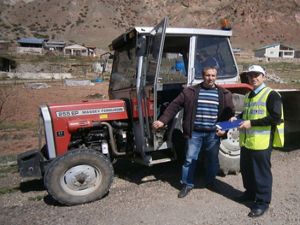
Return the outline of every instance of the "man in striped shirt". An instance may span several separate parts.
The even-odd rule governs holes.
[[[234,105],[233,105],[231,92],[215,84],[217,77],[217,67],[205,67],[202,72],[203,82],[194,86],[190,86],[184,89],[170,104],[158,120],[153,122],[153,127],[157,129],[162,127],[170,121],[182,108],[184,109],[183,120],[183,134],[188,140],[188,147],[185,161],[182,167],[182,174],[181,183],[184,185],[178,195],[179,198],[183,198],[191,191],[194,186],[194,174],[199,154],[202,148],[205,152],[206,158],[208,161],[208,166],[205,172],[205,186],[209,186],[214,185],[216,175],[219,169],[218,152],[219,152],[220,138],[225,132],[217,129],[215,125],[220,121],[228,121],[234,114]]]

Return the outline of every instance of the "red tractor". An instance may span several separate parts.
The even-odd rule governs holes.
[[[151,128],[152,122],[156,120],[167,106],[182,90],[186,86],[201,82],[200,69],[196,67],[202,54],[208,54],[216,60],[219,68],[218,75],[218,83],[232,91],[237,112],[242,111],[243,95],[251,89],[248,84],[239,82],[238,70],[230,42],[231,30],[198,29],[186,28],[167,28],[167,17],[161,22],[155,27],[136,27],[113,40],[110,46],[114,52],[112,69],[109,87],[110,100],[88,101],[70,104],[51,104],[40,106],[40,143],[46,143],[37,151],[29,151],[18,156],[18,163],[21,176],[42,176],[47,190],[52,197],[62,204],[69,205],[81,204],[102,198],[109,191],[114,175],[112,162],[122,157],[147,166],[171,161],[184,157],[184,141],[181,124],[182,116],[182,111],[163,129],[156,131]],[[228,131],[228,137],[222,140],[219,155],[221,170],[225,173],[239,171],[239,162],[240,150],[238,140],[238,129],[233,129]],[[284,100],[285,114],[289,135],[286,135],[287,143],[297,142],[300,124],[296,114],[300,109],[298,104],[288,104],[291,98],[294,103],[299,101],[299,96],[293,91],[280,91]]]

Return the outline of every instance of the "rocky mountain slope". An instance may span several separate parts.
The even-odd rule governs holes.
[[[234,35],[232,41],[234,46],[250,50],[264,45],[280,42],[300,50],[300,41],[299,37],[300,29],[300,0],[217,0],[102,0],[1,0],[0,5],[0,40],[15,40],[20,37],[45,37],[55,40],[63,40],[67,42],[73,42],[105,48],[111,40],[132,26],[153,26],[165,16],[169,16],[170,26],[181,27],[214,28],[218,28],[220,19],[227,18],[231,21]]]

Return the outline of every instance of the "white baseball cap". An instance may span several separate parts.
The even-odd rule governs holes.
[[[264,75],[266,74],[265,71],[261,66],[257,65],[251,65],[248,69],[246,73],[248,74],[251,73],[260,73]]]

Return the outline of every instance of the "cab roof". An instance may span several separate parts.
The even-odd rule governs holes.
[[[210,29],[192,28],[181,28],[171,27],[167,27],[166,30],[166,35],[206,35],[225,36],[232,36],[232,31],[230,30]],[[133,31],[131,30],[135,30],[139,33],[144,34],[150,34],[154,27],[133,27],[129,32]]]
[[[223,36],[228,37],[232,36],[232,32],[231,30],[211,29],[189,28],[185,28],[167,27],[166,30],[166,36],[185,36],[202,35]],[[111,50],[115,49],[121,46],[129,40],[139,34],[150,35],[151,31],[155,28],[153,27],[135,27],[131,28],[126,32],[114,39],[110,45]]]

